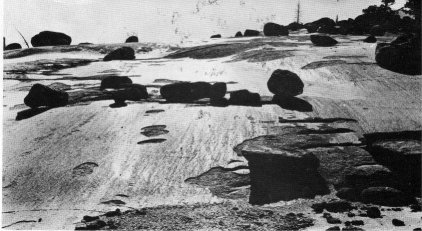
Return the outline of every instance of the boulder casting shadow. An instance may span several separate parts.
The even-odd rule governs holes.
[[[52,107],[40,107],[38,108],[32,108],[21,111],[17,113],[16,119],[17,121],[27,119],[52,109]]]
[[[292,110],[302,112],[311,112],[313,111],[313,107],[311,104],[304,100],[300,98],[287,96],[275,95],[272,100],[272,103],[276,104],[282,108],[288,110]]]

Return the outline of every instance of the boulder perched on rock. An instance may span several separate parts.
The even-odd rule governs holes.
[[[316,46],[320,46],[327,47],[336,45],[338,42],[334,39],[328,36],[318,35],[312,35],[310,36],[312,43]]]
[[[364,189],[361,193],[361,198],[362,202],[366,203],[370,203],[379,205],[390,206],[403,206],[408,205],[414,202],[414,198],[411,197],[396,189],[389,187],[369,187],[371,188]]]
[[[212,85],[210,91],[210,98],[213,99],[219,99],[224,97],[226,93],[227,89],[227,87],[226,83],[222,82],[217,82]]]
[[[260,33],[258,32],[260,31],[247,29],[246,31],[245,29],[244,36],[244,37],[248,37],[259,36]]]
[[[396,72],[403,74],[414,75],[418,75],[422,74],[421,67],[421,44],[420,37],[416,37],[409,39],[405,42],[395,42],[390,44],[386,43],[381,43],[377,45],[376,50],[376,54],[375,58],[378,65],[383,68]],[[405,40],[403,37],[401,40]]]
[[[222,37],[221,34],[215,34],[217,35],[213,35],[209,38],[221,38]]]
[[[191,83],[187,82],[180,82],[176,83],[170,84],[163,86],[160,90],[161,96],[170,102],[188,102],[204,98],[210,98],[211,84],[204,82],[195,82]]]
[[[365,40],[364,38],[363,42],[368,43],[376,43],[377,41],[376,37],[372,35],[370,36],[368,36]]]
[[[5,50],[9,50],[22,49],[21,45],[18,43],[12,43],[10,44],[5,47]]]
[[[24,99],[24,104],[32,108],[36,108],[41,106],[52,107],[57,107],[64,106],[68,104],[68,93],[65,92],[52,89],[44,85],[40,84],[34,84],[31,88],[28,94]]]
[[[261,104],[260,95],[257,93],[252,93],[247,90],[239,90],[237,91],[231,92],[230,95],[229,103],[232,105],[236,105],[255,106],[260,106]]]
[[[238,31],[235,35],[235,37],[243,37],[243,36],[242,32]]]
[[[113,99],[115,100],[116,104],[122,104],[127,100],[134,101],[138,101],[142,99],[146,99],[148,98],[148,94],[147,89],[145,86],[138,84],[129,84],[123,89],[113,92]]]
[[[139,41],[139,40],[137,36],[131,36],[127,38],[125,42],[126,43],[138,43]]]
[[[131,60],[135,59],[135,51],[130,47],[121,47],[111,52],[105,56],[103,60],[105,61],[118,60]]]
[[[53,46],[66,45],[70,45],[72,40],[71,41],[71,37],[63,33],[48,31],[43,31],[31,38],[31,43],[33,47],[46,46]]]
[[[288,36],[289,34],[289,32],[287,28],[281,25],[275,23],[269,22],[264,25],[264,29],[263,31],[265,36]]]
[[[273,72],[267,83],[267,88],[268,86],[269,91],[276,95],[289,96],[295,96],[299,95],[303,93],[304,84],[301,80],[299,76],[291,71],[278,69]]]
[[[132,84],[132,80],[129,77],[125,76],[111,76],[104,78],[101,82],[100,89],[102,90],[108,88],[116,89],[123,88],[129,84]]]

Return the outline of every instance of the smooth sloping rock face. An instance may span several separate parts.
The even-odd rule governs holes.
[[[48,31],[43,31],[31,38],[31,43],[33,47],[46,46],[47,46],[70,45],[72,40],[71,41],[71,37],[63,33]]]
[[[377,41],[376,37],[372,35],[370,36],[368,36],[365,40],[364,38],[363,42],[368,43],[376,43]]]
[[[409,42],[398,43],[402,41],[398,41],[391,44],[385,43],[381,43],[377,45],[376,50],[376,54],[375,58],[378,65],[381,67],[391,71],[396,72],[403,74],[414,75],[418,75],[422,74],[421,67],[421,43],[420,38],[413,38],[407,41]]]
[[[364,189],[361,193],[361,198],[363,202],[367,203],[371,203],[379,205],[390,206],[401,206],[408,205],[414,202],[414,198],[410,197],[402,192],[396,189],[389,187],[369,187],[371,188]]]
[[[117,89],[122,88],[129,84],[132,84],[132,80],[129,77],[125,76],[111,76],[104,78],[101,82],[101,84],[100,89],[104,89],[108,88]]]
[[[41,106],[54,107],[58,107],[67,105],[68,101],[68,95],[66,92],[55,90],[41,84],[34,84],[31,88],[28,94],[24,99],[24,104],[32,108],[36,108]]]
[[[219,99],[224,97],[226,93],[227,89],[227,87],[226,83],[221,82],[217,82],[212,85],[210,91],[210,98],[213,99]]]
[[[322,176],[321,172],[327,176],[338,174],[345,166],[339,166],[337,172],[333,173],[329,172],[331,167],[326,164],[331,160],[322,158],[323,162],[319,160],[320,155],[324,157],[325,150],[316,151],[318,148],[327,149],[338,146],[345,146],[353,144],[359,144],[358,137],[353,133],[336,133],[331,130],[325,133],[317,130],[313,130],[300,127],[283,127],[278,131],[278,135],[272,135],[262,136],[247,140],[237,146],[235,150],[238,154],[243,156],[248,160],[251,173],[251,193],[250,202],[257,204],[269,203],[281,200],[289,200],[297,198],[311,198],[316,195],[320,195],[328,193],[327,180]],[[324,165],[324,171],[319,171],[322,162]],[[327,177],[331,181],[334,177]],[[335,155],[333,159],[338,158]]]
[[[9,50],[22,49],[21,45],[18,43],[12,43],[10,44],[5,47],[5,50]]]
[[[287,28],[278,24],[269,22],[271,23],[266,23],[264,26],[264,35],[267,36],[285,36],[289,35],[289,32]]]
[[[209,38],[219,38],[223,37],[219,34],[215,34],[217,35],[213,35]]]
[[[278,69],[273,72],[270,78],[267,83],[268,89],[273,93],[276,95],[293,96],[295,96],[299,95],[303,93],[304,84],[301,80],[298,75],[290,71],[286,70],[282,70]]]
[[[254,106],[259,106],[261,105],[260,96],[258,93],[252,93],[247,90],[238,90],[240,91],[235,91],[230,93],[230,96],[229,103],[233,105],[237,105]]]
[[[147,89],[145,86],[138,84],[132,84],[128,86],[123,90],[120,90],[113,93],[113,98],[116,102],[117,103],[121,103],[125,101],[126,100],[137,101],[142,99],[146,99],[148,98],[148,94]]]
[[[126,43],[135,43],[139,42],[139,41],[137,36],[131,36],[127,38],[125,42]]]
[[[121,47],[111,52],[105,56],[103,60],[105,61],[118,60],[131,60],[135,59],[135,51],[130,47]]]
[[[246,31],[245,29],[244,35],[245,37],[258,36],[259,36],[259,31],[247,29]]]
[[[316,35],[312,35],[310,36],[312,43],[316,46],[320,46],[327,47],[336,45],[338,42],[334,39],[328,36]]]

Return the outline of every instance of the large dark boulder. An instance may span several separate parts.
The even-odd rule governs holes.
[[[217,82],[212,85],[210,91],[210,98],[213,99],[219,99],[224,97],[226,93],[227,89],[227,87],[226,83],[222,82]]]
[[[170,102],[189,102],[200,99],[205,98],[210,98],[211,88],[211,84],[204,82],[195,82],[191,83],[187,82],[180,82],[176,83],[165,85],[160,89],[161,96],[165,99]]]
[[[263,31],[265,36],[288,36],[289,34],[289,32],[287,28],[281,25],[275,23],[269,22],[264,25],[264,29]]]
[[[221,34],[215,34],[217,35],[213,35],[209,38],[221,38],[222,37]]]
[[[323,27],[328,28],[333,28],[337,25],[336,24],[333,19],[327,18],[322,18],[320,19],[310,23],[305,24],[304,26],[305,26],[309,33],[313,33],[317,32],[319,28]]]
[[[129,84],[124,86],[126,87],[124,88],[113,92],[113,98],[117,104],[122,104],[127,100],[134,101],[138,101],[142,99],[146,99],[148,98],[148,94],[147,89],[145,86],[138,84]]]
[[[258,36],[260,35],[259,31],[255,30],[253,30],[247,29],[246,31],[245,29],[244,36],[245,37],[251,37]]]
[[[324,25],[320,27],[317,31],[318,33],[333,34],[339,34],[339,32],[340,32],[338,28],[330,25]]]
[[[242,32],[238,31],[235,35],[235,37],[243,37],[243,36]]]
[[[372,35],[370,36],[368,36],[365,40],[364,38],[363,42],[368,43],[376,43],[377,41],[376,37]]]
[[[295,96],[299,95],[303,93],[304,83],[303,83],[298,75],[290,71],[286,70],[276,69],[272,74],[267,83],[267,88],[268,86],[269,91],[276,95],[289,96]]]
[[[53,46],[66,45],[70,45],[72,40],[71,37],[63,33],[48,31],[43,31],[31,38],[31,43],[33,47],[46,46]]]
[[[211,85],[210,83],[204,82],[192,82],[191,84],[190,82],[191,92],[192,98],[195,100],[204,98],[208,98],[210,97]]]
[[[52,89],[44,85],[40,84],[34,84],[31,88],[28,94],[24,99],[24,104],[32,108],[36,108],[41,106],[52,107],[58,107],[67,105],[69,96],[67,92]]]
[[[363,203],[370,203],[379,205],[388,206],[405,206],[411,204],[415,202],[415,199],[410,196],[405,194],[401,191],[390,187],[370,187],[366,189],[364,189],[361,193],[360,197]]]
[[[327,47],[336,45],[338,42],[334,39],[328,36],[318,35],[311,35],[310,38],[312,42],[315,46],[320,46]]]
[[[260,106],[261,104],[260,95],[257,93],[252,93],[247,90],[239,90],[230,93],[229,104],[234,105],[256,106]]]
[[[10,44],[5,47],[5,50],[9,50],[22,49],[21,45],[18,43],[12,43]]]
[[[125,42],[126,43],[138,43],[139,41],[137,36],[131,36],[127,38]]]
[[[129,84],[132,84],[132,80],[129,77],[125,76],[111,76],[104,78],[101,82],[100,89],[102,90],[108,88],[116,89],[123,88]]]
[[[130,47],[121,47],[111,52],[105,56],[103,60],[105,61],[118,60],[131,60],[135,59],[135,51]]]
[[[404,37],[399,39],[403,41],[396,41],[390,44],[386,43],[381,43],[377,45],[375,58],[378,65],[383,68],[387,69],[391,71],[409,75],[418,75],[422,74],[421,69],[421,43],[420,38],[418,35],[417,37],[409,38],[406,42]]]

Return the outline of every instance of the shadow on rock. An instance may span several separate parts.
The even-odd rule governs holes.
[[[53,108],[51,107],[42,107],[38,108],[28,109],[18,112],[16,118],[17,121],[27,119],[42,113],[51,109]]]
[[[285,96],[275,95],[272,100],[272,103],[276,104],[282,108],[288,110],[292,110],[302,112],[311,112],[313,111],[313,107],[311,104],[304,100],[296,97],[291,97]]]

